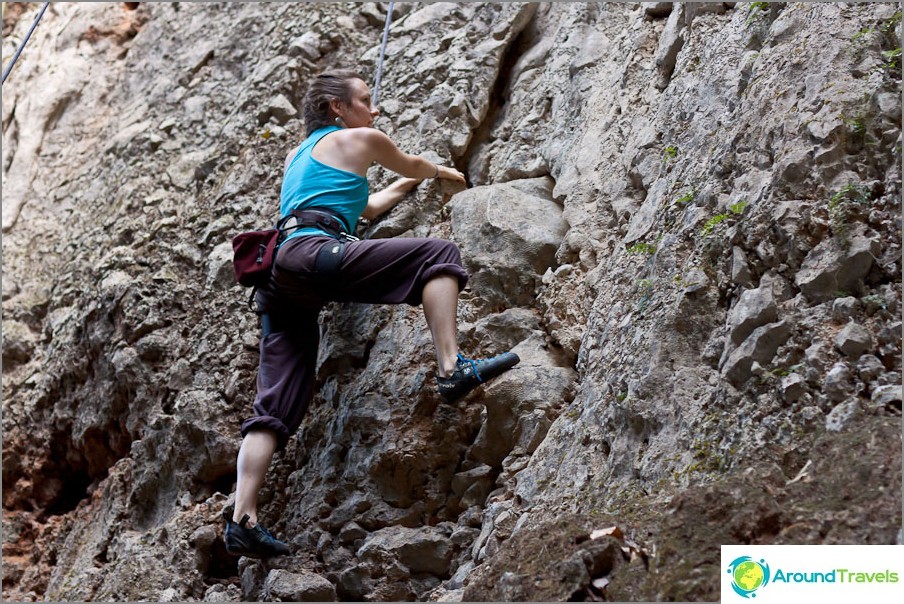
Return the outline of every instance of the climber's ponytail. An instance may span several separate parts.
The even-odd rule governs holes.
[[[322,127],[335,124],[335,116],[330,109],[330,102],[336,99],[349,104],[352,100],[352,92],[349,82],[355,79],[364,79],[354,71],[345,69],[338,69],[324,72],[315,77],[311,83],[305,96],[303,109],[307,135]]]

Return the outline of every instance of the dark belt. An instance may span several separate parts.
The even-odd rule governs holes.
[[[347,238],[354,238],[349,234],[349,230],[343,219],[337,214],[327,210],[321,209],[305,209],[303,210],[294,210],[285,218],[281,228],[287,230],[309,227],[319,228],[336,238],[343,236]]]

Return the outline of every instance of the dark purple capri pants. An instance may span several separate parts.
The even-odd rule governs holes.
[[[257,391],[253,409],[255,415],[242,423],[242,436],[258,428],[276,432],[280,451],[300,426],[314,392],[316,359],[319,343],[318,314],[324,305],[330,301],[419,305],[421,301],[423,287],[432,278],[445,274],[457,278],[460,291],[468,280],[457,245],[447,240],[430,238],[401,238],[354,241],[347,242],[338,275],[326,281],[314,272],[314,263],[320,247],[336,240],[326,236],[304,236],[291,239],[280,247],[269,283],[257,293],[258,312],[267,314],[271,323],[271,333],[263,335],[260,342],[260,364],[257,379]]]

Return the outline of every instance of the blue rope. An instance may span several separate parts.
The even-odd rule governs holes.
[[[381,79],[384,58],[391,21],[394,3],[392,0],[389,4],[382,40],[381,48],[376,72],[374,89],[372,97],[372,105],[375,106],[377,105]]]
[[[42,7],[39,13],[32,24],[27,34],[17,49],[10,63],[7,68],[3,73],[1,85],[4,83],[25,46],[49,4],[47,0]]]

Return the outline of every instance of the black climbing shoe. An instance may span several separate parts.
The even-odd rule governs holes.
[[[452,403],[462,398],[482,383],[514,367],[520,360],[518,356],[510,351],[492,358],[476,360],[468,359],[459,353],[455,371],[449,378],[436,377],[437,387],[440,394],[448,403]]]
[[[225,542],[227,552],[233,555],[257,559],[288,555],[292,552],[287,544],[277,540],[263,527],[259,524],[253,527],[246,527],[249,517],[246,513],[238,524],[227,517],[226,521]]]

